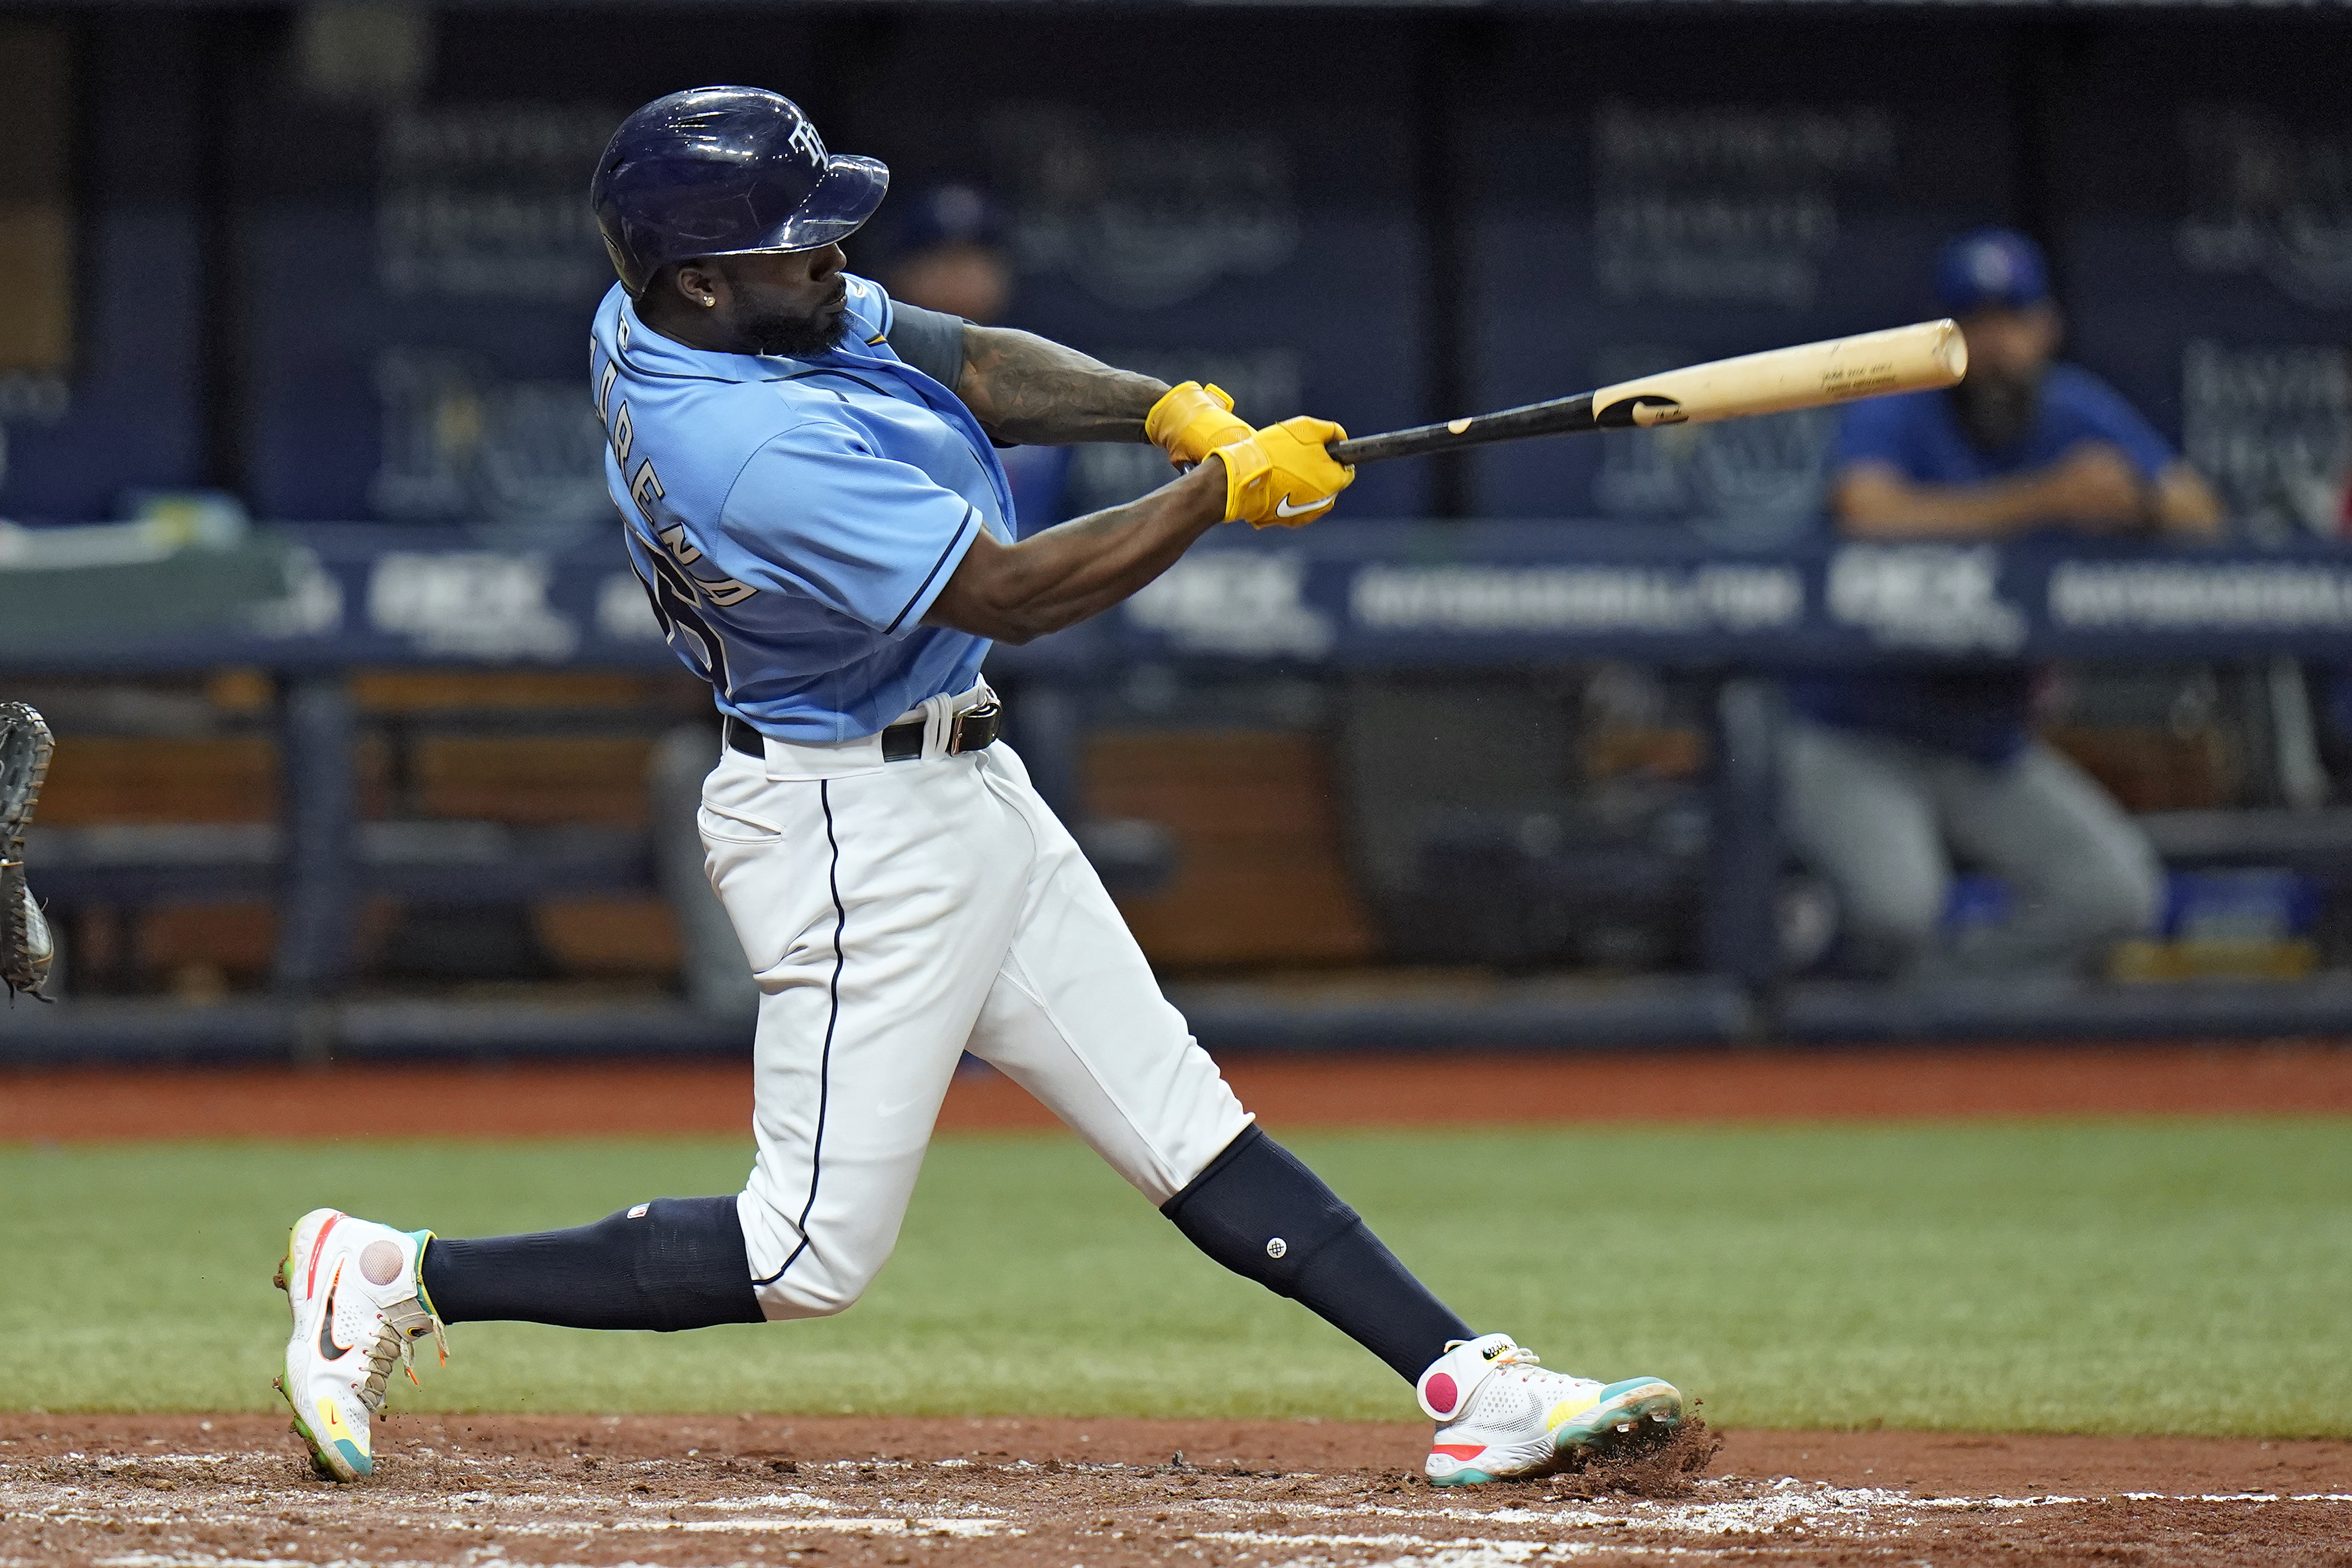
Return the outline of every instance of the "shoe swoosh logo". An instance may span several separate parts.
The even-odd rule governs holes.
[[[1322,510],[1331,504],[1331,498],[1325,498],[1309,506],[1295,507],[1291,505],[1291,498],[1286,494],[1276,504],[1275,512],[1277,517],[1287,518],[1301,516]]]
[[[320,1353],[325,1360],[334,1361],[348,1353],[352,1347],[336,1343],[332,1332],[341,1266],[339,1261],[331,1282],[318,1331],[317,1343]]]

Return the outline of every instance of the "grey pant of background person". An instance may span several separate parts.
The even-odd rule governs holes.
[[[2074,763],[2039,742],[1998,767],[1879,733],[1837,728],[1791,717],[1781,745],[1781,820],[1799,851],[1837,893],[1847,965],[1861,973],[1923,978],[1939,973],[2044,973],[2081,968],[2117,941],[2149,931],[2163,893],[2161,867],[2145,835],[2114,800]],[[2012,897],[2007,920],[1941,944],[1937,936],[1951,882],[1953,851],[1975,867],[2007,882]]]

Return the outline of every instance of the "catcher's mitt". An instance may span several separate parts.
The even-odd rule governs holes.
[[[47,1002],[40,991],[55,952],[50,930],[26,883],[22,840],[44,782],[54,742],[39,712],[26,703],[0,702],[0,977],[12,999],[21,990]]]

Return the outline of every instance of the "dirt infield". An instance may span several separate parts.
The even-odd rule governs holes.
[[[1870,1052],[1646,1052],[1585,1056],[1487,1054],[1237,1057],[1223,1065],[1238,1093],[1271,1127],[1475,1125],[1610,1121],[1684,1121],[2161,1114],[2352,1113],[2352,1047],[2303,1042],[2265,1045],[1956,1048]],[[351,1129],[350,1107],[367,1105],[369,1135],[520,1137],[741,1132],[748,1125],[751,1094],[749,1064],[695,1062],[479,1067],[340,1066],[322,1069],[80,1069],[0,1072],[0,1141],[289,1136],[315,1128]],[[946,1131],[1052,1127],[1051,1115],[1009,1080],[983,1069],[959,1074],[940,1121]]]
[[[401,1417],[386,1421],[378,1475],[349,1489],[317,1480],[281,1423],[260,1417],[0,1415],[0,1564],[95,1563],[115,1568],[257,1568],[263,1564],[807,1564],[814,1568],[929,1563],[998,1568],[1113,1568],[1160,1563],[1342,1568],[1384,1563],[1481,1568],[1542,1563],[2006,1563],[2049,1559],[2144,1564],[2352,1564],[2352,1444],[1735,1431],[1696,1477],[1655,1460],[1643,1469],[1455,1491],[1431,1489],[1414,1471],[1427,1428],[1416,1426],[1076,1419]]]

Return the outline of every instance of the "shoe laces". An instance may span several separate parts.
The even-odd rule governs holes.
[[[362,1403],[372,1414],[382,1409],[393,1367],[398,1364],[413,1384],[422,1387],[415,1371],[415,1342],[429,1331],[436,1342],[440,1364],[446,1366],[448,1357],[445,1326],[441,1320],[415,1300],[385,1310],[378,1336],[363,1353],[370,1370],[357,1392]]]

